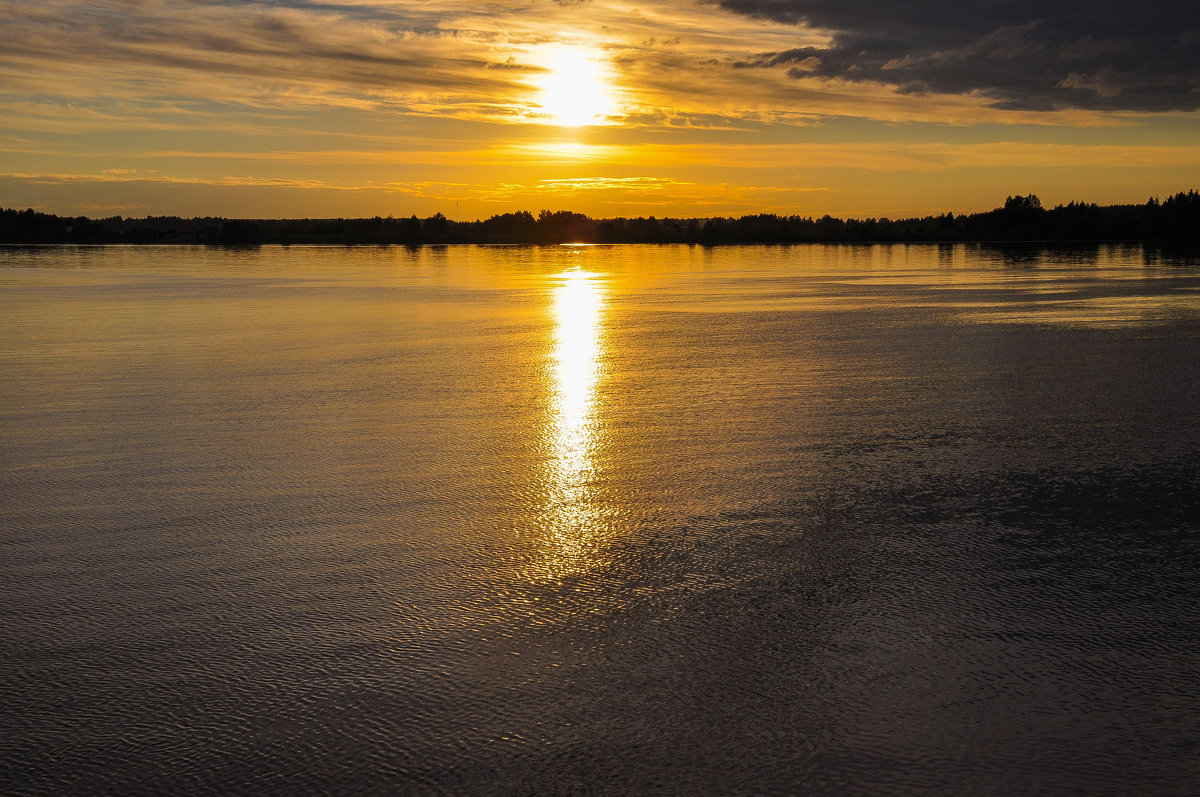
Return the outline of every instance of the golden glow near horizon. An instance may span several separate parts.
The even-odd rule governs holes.
[[[553,291],[554,337],[551,355],[552,399],[546,433],[549,460],[546,473],[547,504],[542,523],[544,555],[535,569],[542,578],[560,578],[586,568],[592,561],[603,535],[604,511],[593,492],[596,453],[603,431],[596,409],[596,387],[602,371],[604,290],[594,274],[577,269],[565,273]]]
[[[551,49],[546,56],[546,72],[538,82],[540,90],[537,100],[539,106],[550,122],[566,127],[577,127],[605,122],[609,114],[613,112],[612,92],[607,68],[598,55],[582,47],[558,46]]]

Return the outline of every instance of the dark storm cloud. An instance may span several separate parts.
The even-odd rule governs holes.
[[[908,93],[980,91],[993,98],[996,107],[1039,110],[1066,108],[1153,111],[1200,109],[1200,9],[1193,0],[1138,3],[1110,0],[1089,3],[1012,0],[1007,2],[924,0],[864,0],[716,0],[722,7],[746,15],[826,30],[833,36],[829,46],[763,54],[736,65],[765,67],[787,65],[794,76],[812,75],[891,84]]]

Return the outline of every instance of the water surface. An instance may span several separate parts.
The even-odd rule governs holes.
[[[10,794],[302,793],[477,794],[633,793],[1193,793],[1200,763],[1200,260],[1141,246],[999,249],[974,246],[615,247],[422,248],[7,248],[0,255],[0,782]]]

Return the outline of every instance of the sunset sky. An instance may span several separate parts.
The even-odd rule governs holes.
[[[514,210],[574,210],[598,217],[739,215],[758,212],[894,217],[995,208],[1008,194],[1036,192],[1048,206],[1069,201],[1138,202],[1200,185],[1200,21],[1193,1],[1088,3],[799,0],[503,0],[478,3],[402,0],[259,3],[252,0],[0,0],[0,206],[95,216],[165,214],[241,217],[446,216],[473,219]]]

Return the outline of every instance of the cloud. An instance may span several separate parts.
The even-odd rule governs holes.
[[[966,13],[957,6],[934,7],[930,0],[894,7],[879,0],[855,5],[853,14],[822,0],[708,0],[701,2],[592,0],[566,4],[543,0],[494,0],[485,4],[440,0],[341,0],[337,3],[209,0],[187,4],[154,0],[41,0],[37,3],[0,0],[0,104],[10,129],[35,131],[164,127],[193,130],[216,118],[220,124],[289,124],[268,114],[337,108],[409,117],[526,123],[544,121],[537,109],[537,77],[547,66],[546,53],[563,43],[585,46],[610,62],[617,106],[611,121],[633,127],[734,129],[756,124],[807,125],[820,118],[848,116],[898,121],[1061,123],[1063,114],[1198,107],[1196,42],[1175,26],[1159,36],[1148,22],[1125,30],[1084,22],[1051,8],[1028,20],[1019,13]],[[1152,55],[1132,48],[1131,41],[1154,46]]]
[[[764,52],[735,64],[742,67],[787,67],[793,77],[817,76],[858,82],[875,81],[914,95],[937,93],[986,95],[996,108],[1031,110],[1074,109],[1148,111],[1197,110],[1200,103],[1200,20],[1193,0],[1163,0],[1135,5],[1125,0],[1049,3],[1042,0],[963,0],[954,4],[938,0],[866,0],[849,4],[843,0],[716,0],[720,6],[742,15],[797,26],[797,37],[816,29],[831,36],[828,45]]]
[[[537,190],[559,193],[565,190],[571,191],[592,190],[601,191],[619,189],[630,191],[656,191],[693,184],[691,182],[665,178],[649,177],[581,177],[575,178],[544,179],[537,182]]]
[[[509,70],[487,69],[494,53],[488,47],[438,27],[435,20],[382,11],[370,6],[282,6],[264,3],[146,3],[136,6],[114,0],[84,3],[67,0],[46,0],[40,3],[0,3],[6,23],[0,29],[0,72],[7,73],[2,87],[26,96],[111,97],[206,97],[252,105],[288,104],[288,100],[323,96],[328,105],[346,105],[365,98],[376,102],[451,96],[459,102],[501,106],[525,87]]]
[[[402,115],[508,122],[537,122],[537,76],[546,70],[546,53],[561,44],[584,46],[612,62],[622,105],[633,109],[627,122],[653,124],[653,117],[676,119],[707,114],[713,101],[712,82],[696,80],[699,73],[732,72],[720,66],[757,48],[782,48],[798,41],[795,29],[733,16],[710,5],[644,0],[634,9],[614,0],[560,3],[549,0],[499,0],[478,4],[432,0],[343,0],[339,3],[214,0],[184,4],[149,0],[41,0],[37,3],[0,0],[0,106],[41,97],[44,105],[61,102],[70,112],[102,104],[113,125],[160,118],[155,106],[187,107],[199,102],[222,103],[226,120],[240,111],[333,107],[375,110]],[[726,76],[739,86],[721,97],[734,114],[769,110],[776,96],[762,78]],[[22,125],[37,130],[37,119],[25,118]]]
[[[990,195],[1044,189],[1031,178],[1110,180],[1137,194],[1179,189],[1197,176],[1200,96],[1194,15],[1175,0],[1123,14],[1112,0],[1093,7],[1035,7],[1027,0],[990,6],[866,0],[846,10],[828,0],[582,0],[486,0],[0,0],[0,187],[12,203],[141,202],[153,210],[291,215],[446,211],[451,201],[478,202],[487,212],[554,205],[554,196],[570,196],[573,209],[617,208],[620,213],[692,207],[725,212],[804,203],[811,185],[831,186],[832,212],[897,212],[891,200],[852,198],[888,190],[913,205],[949,201],[939,183],[971,176],[958,205],[970,206],[984,171]],[[580,46],[606,64],[615,103],[607,125],[565,130],[539,124],[539,85],[563,46]],[[1076,198],[1119,195],[1081,191]]]
[[[306,180],[244,176],[226,176],[219,179],[185,178],[160,175],[149,173],[144,174],[128,169],[107,169],[98,174],[62,173],[0,173],[0,177],[25,181],[31,183],[54,184],[87,183],[148,183],[223,186],[266,186],[296,188],[319,188],[341,190],[361,190],[365,186],[347,186],[331,185],[318,180]]]

